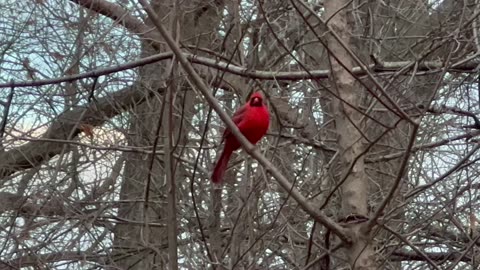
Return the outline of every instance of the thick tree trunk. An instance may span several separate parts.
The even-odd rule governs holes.
[[[350,216],[368,216],[368,198],[369,192],[366,171],[364,151],[365,151],[364,125],[362,121],[362,115],[355,109],[360,107],[363,93],[361,84],[348,72],[357,64],[349,53],[330,33],[326,37],[330,51],[329,57],[332,71],[331,82],[332,90],[339,98],[332,98],[331,111],[335,124],[335,130],[337,134],[337,145],[341,152],[339,160],[341,171],[341,175],[348,174],[340,189],[341,209],[340,219]],[[364,223],[349,224],[353,234],[353,244],[346,247],[346,253],[350,266],[354,269],[376,269],[375,260],[375,253],[369,234],[363,231]],[[353,41],[349,32],[350,26],[348,20],[348,8],[344,8],[351,2],[346,0],[338,1],[325,1],[325,12],[324,17],[328,23],[329,28],[350,48],[354,48]],[[350,164],[355,164],[349,172]]]

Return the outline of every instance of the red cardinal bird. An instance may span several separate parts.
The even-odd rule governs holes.
[[[233,115],[232,119],[240,131],[252,144],[256,144],[267,132],[269,125],[269,110],[264,102],[264,98],[261,92],[255,92],[250,98],[248,102],[237,110]],[[233,152],[234,151],[240,148],[240,144],[227,127],[224,132],[223,137],[225,144],[223,151],[214,169],[212,176],[212,181],[216,184],[221,182],[229,160]]]

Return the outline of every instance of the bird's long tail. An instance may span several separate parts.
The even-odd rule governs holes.
[[[211,178],[214,183],[220,183],[223,179],[224,174],[231,156],[233,152],[233,149],[232,149],[226,145],[220,157],[217,162],[217,163],[215,167]]]

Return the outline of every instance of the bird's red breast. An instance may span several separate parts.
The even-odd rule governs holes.
[[[270,120],[269,112],[263,96],[261,92],[254,92],[249,99],[247,103],[238,109],[234,114],[232,118],[233,121],[237,126],[240,131],[252,144],[256,144],[266,133],[268,129]],[[231,153],[241,147],[240,144],[233,134],[227,128],[224,133],[223,136],[225,140],[225,145],[221,156],[217,162],[212,177],[213,182],[217,183],[222,180],[223,174],[226,169]]]
[[[252,144],[256,144],[267,132],[270,118],[268,109],[263,96],[260,92],[255,92],[250,98],[248,102],[236,111],[233,116],[233,120],[241,132]],[[237,140],[230,131],[226,128],[224,135],[227,144],[230,142],[235,150],[241,147]]]

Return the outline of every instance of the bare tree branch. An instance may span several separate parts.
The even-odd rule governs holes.
[[[80,124],[88,124],[94,126],[102,125],[105,121],[121,113],[130,107],[140,103],[148,97],[145,93],[134,88],[128,88],[109,95],[98,100],[85,107],[80,107],[64,112],[52,123],[50,127],[40,139],[70,140],[77,136],[82,130],[77,126]],[[39,165],[46,160],[48,160],[61,152],[64,144],[57,142],[45,142],[40,143],[36,142],[30,142],[0,154],[0,179],[8,176],[18,171],[34,167]],[[150,91],[147,95],[151,96],[155,93]],[[72,132],[73,137],[69,137]]]
[[[296,81],[310,79],[326,79],[331,75],[329,70],[288,71],[269,71],[257,70],[246,67],[238,66],[232,63],[193,54],[186,52],[181,53],[192,63],[212,68],[250,79],[285,81]],[[174,56],[173,52],[164,52],[116,66],[98,69],[74,75],[42,80],[37,80],[18,82],[0,83],[0,88],[39,86],[66,82],[70,82],[82,79],[96,77],[134,68],[153,63],[170,59]],[[401,61],[397,62],[387,62],[380,64],[372,64],[367,67],[379,75],[390,75],[412,65],[412,62],[406,61]],[[464,58],[457,64],[450,65],[446,70],[453,73],[472,73],[476,71],[480,63],[480,58]],[[426,61],[418,63],[416,67],[415,76],[429,75],[441,72],[445,65],[439,61]],[[360,76],[366,75],[365,71],[359,67],[354,67],[351,71],[353,75]],[[404,73],[405,77],[411,74]]]
[[[97,264],[104,265],[107,260],[107,255],[103,254],[88,254],[81,252],[56,252],[58,253],[40,254],[36,254],[28,255],[6,261],[0,262],[0,270],[4,270],[19,269],[23,267],[34,266],[34,265],[38,266],[44,264],[57,262],[62,261],[88,261]]]
[[[427,256],[430,260],[439,262],[448,261],[454,261],[459,259],[462,261],[467,262],[472,260],[471,256],[464,255],[460,252],[426,252],[422,253]],[[422,255],[412,251],[397,250],[392,253],[393,257],[392,258],[393,261],[424,261],[427,259]]]

